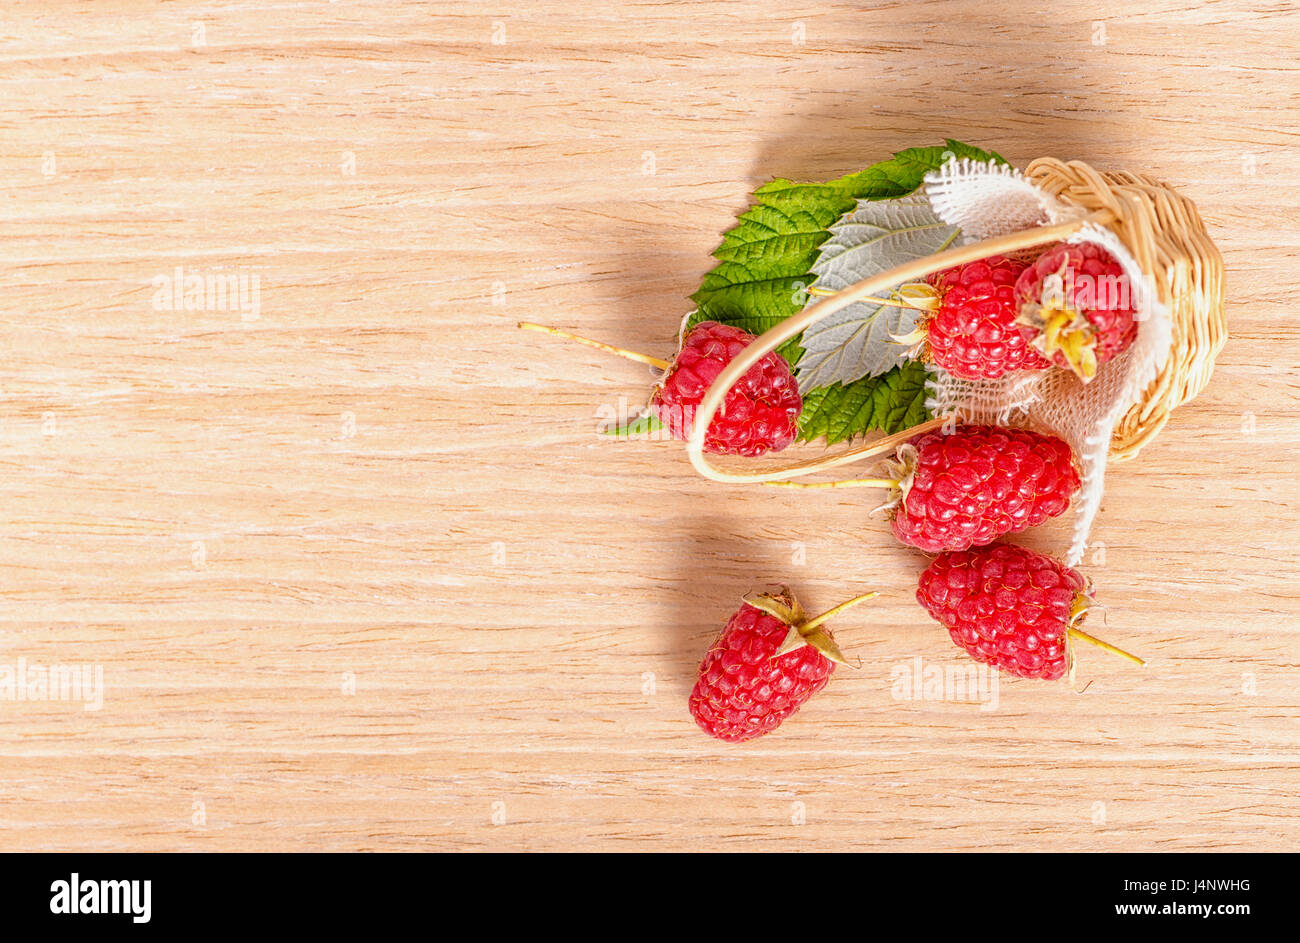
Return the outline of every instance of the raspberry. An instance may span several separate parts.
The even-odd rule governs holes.
[[[705,440],[705,450],[712,453],[756,456],[786,448],[797,436],[797,420],[803,404],[797,384],[785,360],[774,352],[764,356],[734,384],[710,424]],[[741,329],[714,322],[701,322],[686,336],[681,350],[654,397],[654,412],[676,438],[688,438],[694,415],[711,383],[732,359],[755,338]]]
[[[1015,287],[1019,330],[1034,350],[1048,357],[1056,365],[1071,370],[1086,383],[1095,375],[1096,368],[1130,347],[1137,334],[1136,310],[1132,307],[1131,286],[1119,263],[1100,246],[1085,243],[1056,245],[1020,274]]]
[[[1014,370],[1047,368],[1048,362],[1028,344],[1016,325],[1017,308],[1014,289],[1018,278],[1025,269],[1026,264],[995,254],[983,260],[970,263],[932,275],[929,280],[938,293],[938,307],[926,324],[926,345],[929,359],[956,377],[967,379],[996,378]]]
[[[830,632],[820,626],[827,618],[875,595],[871,593],[859,596],[812,620],[806,618],[802,608],[787,589],[776,595],[750,595],[729,621],[702,661],[689,704],[692,715],[704,732],[728,742],[744,742],[772,731],[826,685],[836,665],[845,662]]]
[[[1053,680],[1063,677],[1069,668],[1068,632],[1090,602],[1086,580],[1076,571],[1051,558],[1019,546],[999,544],[968,551],[947,552],[937,557],[921,575],[916,597],[929,614],[948,629],[953,640],[978,661],[1023,677]]]
[[[1001,536],[1033,527],[1065,511],[1081,483],[1070,446],[1057,437],[1029,431],[967,425],[948,433],[937,429],[900,448],[902,495],[892,522],[893,533],[904,543],[930,553],[963,549],[988,543]]]

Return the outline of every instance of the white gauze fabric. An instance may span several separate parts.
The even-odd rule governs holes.
[[[1159,301],[1154,285],[1113,232],[1091,223],[1066,241],[1099,244],[1118,261],[1126,274],[1139,324],[1136,339],[1128,350],[1100,366],[1091,382],[1084,384],[1068,370],[1019,371],[995,380],[962,380],[930,364],[927,406],[936,415],[958,417],[961,421],[1043,429],[1068,441],[1080,459],[1083,486],[1074,503],[1071,543],[1064,557],[1071,567],[1081,562],[1102,497],[1108,450],[1115,425],[1148,387],[1170,354],[1172,327],[1167,308]],[[1035,187],[1015,168],[955,159],[926,176],[926,192],[938,217],[962,229],[964,243],[1078,218],[1082,213]],[[1034,257],[1046,247],[1036,247],[1027,254]]]

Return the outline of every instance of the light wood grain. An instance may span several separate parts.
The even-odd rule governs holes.
[[[0,662],[102,666],[104,706],[0,701],[0,821],[6,849],[1279,849],[1292,847],[1300,817],[1300,605],[1296,279],[1300,22],[1289,3],[1086,2],[1036,3],[541,2],[511,4],[375,2],[151,5],[116,2],[32,4],[5,17],[0,67],[1,505]],[[1227,261],[1231,335],[1212,384],[1135,463],[1113,469],[1088,569],[1109,608],[1104,634],[1152,660],[1144,672],[1097,652],[1081,666],[1090,689],[1005,681],[996,708],[893,697],[890,671],[913,664],[960,665],[962,656],[910,599],[922,559],[896,546],[862,495],[716,485],[697,478],[675,444],[614,442],[594,434],[596,408],[646,398],[646,369],[513,330],[518,318],[549,321],[653,353],[664,353],[717,244],[754,186],[773,175],[823,179],[948,135],[998,150],[1019,165],[1046,154],[1161,175],[1197,200]],[[742,592],[779,579],[819,609],[865,587],[884,596],[838,621],[839,641],[863,660],[775,735],[738,748],[697,732],[684,706],[698,659]],[[154,310],[151,280],[178,267],[260,277],[260,313]]]

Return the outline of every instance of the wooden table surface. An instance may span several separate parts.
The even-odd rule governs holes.
[[[0,712],[0,830],[11,849],[657,849],[1280,849],[1293,847],[1300,818],[1300,608],[1296,268],[1300,261],[1300,80],[1294,66],[1300,19],[1289,3],[1087,2],[923,2],[533,2],[489,10],[473,2],[50,2],[5,16],[0,81],[2,397]],[[596,435],[597,410],[645,401],[648,369],[514,330],[517,319],[542,320],[664,354],[719,241],[758,184],[775,175],[822,180],[947,136],[997,150],[1019,166],[1045,154],[1161,175],[1197,201],[1226,260],[1231,334],[1211,384],[1136,462],[1113,468],[1086,569],[1107,605],[1104,635],[1149,657],[1145,671],[1096,651],[1081,656],[1080,688],[1004,679],[995,706],[899,694],[898,678],[965,659],[911,599],[922,558],[897,546],[862,492],[789,492],[705,482],[673,442],[620,442]],[[861,660],[773,736],[738,747],[702,736],[685,709],[697,662],[743,592],[780,580],[818,610],[866,587],[883,597],[837,620],[837,638]],[[31,679],[57,665],[102,672],[102,706],[40,690]],[[244,293],[170,305],[176,277],[240,286]]]

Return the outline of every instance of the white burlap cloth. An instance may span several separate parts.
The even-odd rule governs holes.
[[[1099,244],[1119,262],[1126,274],[1139,324],[1136,340],[1128,350],[1100,366],[1091,382],[1084,384],[1068,370],[1020,371],[995,380],[962,380],[931,364],[927,405],[936,416],[958,416],[962,421],[1038,428],[1060,436],[1074,448],[1082,467],[1082,486],[1072,508],[1074,520],[1066,561],[1071,567],[1081,562],[1102,497],[1108,450],[1114,427],[1156,376],[1170,353],[1171,323],[1167,308],[1159,301],[1154,286],[1113,232],[1090,223],[1067,241]],[[925,188],[934,210],[946,222],[960,226],[966,243],[1078,217],[1078,212],[1038,189],[1013,168],[954,159],[927,176]],[[1036,256],[1044,246],[1031,251]]]

